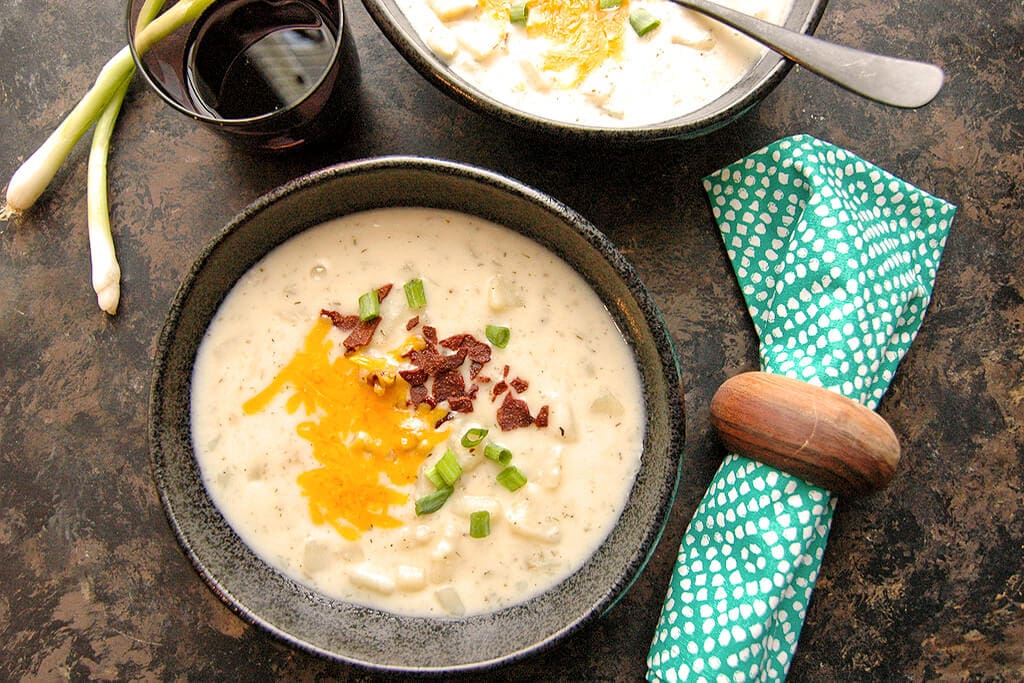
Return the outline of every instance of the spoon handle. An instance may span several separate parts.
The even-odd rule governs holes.
[[[702,13],[736,29],[777,52],[790,60],[846,89],[877,102],[903,108],[916,108],[925,105],[935,97],[943,84],[944,76],[942,69],[932,64],[874,54],[828,42],[809,35],[789,30],[705,0],[672,0],[678,4]]]

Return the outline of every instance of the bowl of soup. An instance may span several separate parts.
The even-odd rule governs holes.
[[[410,157],[386,157],[342,164],[304,176],[260,198],[229,223],[203,250],[174,298],[158,344],[150,406],[150,442],[155,480],[171,526],[189,559],[212,590],[241,617],[300,649],[366,669],[388,672],[447,673],[492,668],[551,647],[610,609],[639,575],[658,541],[677,489],[683,442],[683,395],[673,345],[655,305],[631,265],[601,232],[569,207],[517,181],[464,164]]]
[[[788,73],[791,63],[729,27],[666,0],[365,0],[364,6],[393,45],[421,75],[457,101],[477,111],[531,131],[571,139],[632,142],[657,139],[694,137],[711,132],[743,115],[766,96]],[[827,0],[719,0],[722,5],[798,32],[814,32]]]

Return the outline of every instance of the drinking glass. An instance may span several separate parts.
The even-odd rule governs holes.
[[[280,150],[292,148],[341,128],[347,123],[358,100],[359,63],[341,0],[216,0],[198,19],[184,25],[140,55],[134,45],[138,16],[144,0],[130,0],[127,15],[129,44],[139,72],[169,106],[240,143],[257,149]],[[178,1],[170,0],[164,11]]]

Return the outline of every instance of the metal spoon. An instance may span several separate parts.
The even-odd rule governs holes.
[[[840,86],[877,102],[903,108],[916,108],[925,105],[937,95],[944,81],[942,68],[932,64],[874,54],[831,43],[811,36],[786,29],[705,0],[672,0],[678,4],[704,14],[736,29],[792,61]]]

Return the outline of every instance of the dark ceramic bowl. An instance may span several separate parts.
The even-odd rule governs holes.
[[[408,62],[425,78],[455,100],[477,111],[529,130],[566,139],[629,143],[669,138],[693,138],[712,132],[742,116],[774,89],[792,67],[792,63],[769,50],[737,84],[716,100],[699,109],[659,123],[626,128],[587,126],[549,119],[518,110],[495,99],[458,75],[426,46],[394,0],[363,0],[363,4],[380,29]],[[828,0],[793,0],[793,6],[785,24],[786,28],[805,33],[814,33]]]
[[[177,293],[159,341],[150,405],[150,438],[155,479],[169,520],[184,550],[206,582],[240,616],[298,648],[374,670],[431,673],[480,670],[515,660],[556,644],[609,609],[638,577],[659,539],[677,488],[683,442],[683,397],[677,363],[668,332],[636,272],[603,234],[571,209],[519,183],[482,170],[453,163],[413,158],[384,158],[340,165],[300,178],[259,199],[226,226],[200,256]],[[579,571],[551,590],[527,602],[489,614],[456,619],[403,617],[329,598],[271,568],[245,546],[217,510],[202,484],[190,438],[190,382],[195,353],[209,321],[235,282],[268,251],[304,229],[352,212],[387,206],[424,206],[458,210],[497,222],[530,237],[554,251],[581,273],[598,293],[633,348],[643,384],[648,418],[641,468],[620,520],[604,543]]]

